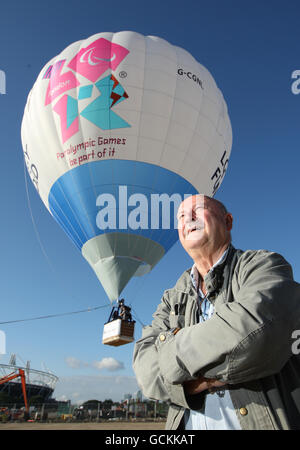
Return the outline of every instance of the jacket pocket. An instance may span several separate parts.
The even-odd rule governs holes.
[[[169,316],[169,320],[170,328],[174,328],[176,327],[183,328],[185,325],[185,316],[181,314],[177,315],[175,315],[173,311],[172,311]]]
[[[169,320],[170,328],[173,328],[178,327],[178,315],[174,315],[176,314],[172,311],[169,316]]]

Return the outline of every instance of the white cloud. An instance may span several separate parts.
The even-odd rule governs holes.
[[[114,371],[122,369],[124,369],[124,364],[121,362],[111,357],[108,357],[104,358],[100,361],[94,361],[92,365],[94,367],[98,369],[99,370],[105,369],[109,371]]]
[[[53,398],[59,399],[60,398],[66,398],[70,400],[75,404],[80,404],[88,400],[94,399],[102,401],[109,398],[115,401],[120,401],[124,398],[124,394],[132,394],[139,389],[137,382],[134,376],[104,376],[100,375],[90,376],[75,376],[61,377],[58,382],[54,391]]]
[[[65,358],[66,365],[67,364],[70,368],[77,369],[85,367],[89,367],[94,368],[98,370],[102,370],[115,371],[124,369],[124,365],[123,362],[121,362],[112,357],[106,357],[102,358],[102,360],[89,363],[82,361],[77,358],[72,356],[69,356]]]
[[[75,369],[81,368],[83,366],[87,366],[87,363],[84,362],[72,356],[69,356],[65,358],[65,361],[68,366]]]
[[[80,397],[81,394],[78,392],[73,392],[72,394],[72,398],[76,398],[75,399]]]
[[[65,396],[67,395],[60,395],[60,396],[56,398],[56,400],[61,401],[66,401],[69,399]]]

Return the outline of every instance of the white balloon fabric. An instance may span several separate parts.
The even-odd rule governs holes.
[[[211,74],[186,51],[160,38],[126,31],[115,33],[99,33],[85,40],[73,43],[54,58],[42,69],[28,97],[22,124],[22,141],[25,159],[29,174],[44,204],[80,250],[94,270],[111,300],[116,300],[131,277],[145,273],[152,269],[177,240],[176,224],[173,217],[167,227],[161,218],[154,217],[154,212],[166,207],[177,209],[172,203],[175,193],[183,197],[198,192],[213,196],[221,183],[227,168],[232,144],[232,131],[225,101]]]

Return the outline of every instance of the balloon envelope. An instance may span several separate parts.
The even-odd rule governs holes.
[[[232,145],[232,133],[226,105],[222,95],[210,73],[187,52],[157,37],[124,31],[117,33],[99,33],[85,40],[73,43],[45,65],[29,94],[22,123],[22,141],[28,172],[46,207],[76,245],[94,270],[111,300],[117,299],[131,277],[149,272],[178,239],[176,223],[176,210],[184,196],[199,193],[213,196],[221,183],[227,167]]]

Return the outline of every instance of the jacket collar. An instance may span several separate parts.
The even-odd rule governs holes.
[[[216,266],[209,272],[205,275],[204,279],[207,291],[207,296],[212,299],[216,296],[222,287],[224,283],[224,269],[226,265],[231,265],[232,258],[236,251],[232,244],[230,244],[228,250],[226,257],[221,263]],[[198,295],[194,286],[192,282],[190,274],[192,268],[191,268],[184,272],[175,285],[175,289],[180,292],[192,295]]]

